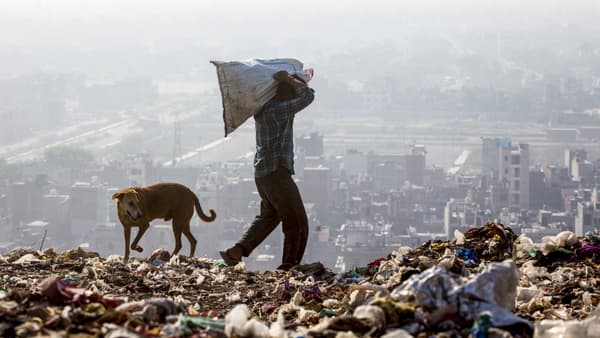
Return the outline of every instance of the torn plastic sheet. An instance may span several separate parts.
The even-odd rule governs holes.
[[[600,306],[587,318],[583,320],[544,320],[535,323],[535,327],[534,338],[600,338]]]
[[[517,294],[517,286],[519,282],[519,273],[515,261],[509,260],[500,263],[491,263],[484,268],[483,272],[473,278],[463,285],[449,292],[449,296],[461,294],[490,303],[498,305],[510,311],[514,310],[515,306],[515,301]]]
[[[417,275],[413,275],[398,287],[392,291],[391,296],[396,299],[401,301],[408,302],[414,301],[422,306],[431,306],[437,308],[446,307],[450,302],[448,295],[450,291],[455,289],[462,284],[461,278],[452,276],[443,268],[438,266],[434,266]]]
[[[519,274],[515,263],[511,259],[501,263],[490,263],[480,274],[476,275],[469,280],[453,275],[443,268],[436,266],[424,271],[420,274],[412,276],[392,292],[392,297],[398,300],[408,302],[415,302],[421,306],[444,310],[444,315],[448,315],[448,312],[458,311],[461,316],[470,320],[476,319],[482,311],[489,311],[494,314],[490,321],[496,327],[502,327],[522,323],[532,327],[530,322],[512,313],[519,280]]]

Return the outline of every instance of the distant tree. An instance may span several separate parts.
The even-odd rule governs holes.
[[[89,152],[83,149],[75,147],[67,146],[57,146],[45,150],[44,155],[45,160],[48,164],[57,166],[65,168],[82,168],[84,167],[94,160],[94,156]]]
[[[0,178],[12,178],[16,177],[20,175],[22,169],[22,165],[20,164],[8,163],[5,158],[0,158]]]

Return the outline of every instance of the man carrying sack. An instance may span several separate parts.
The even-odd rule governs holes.
[[[294,169],[293,123],[296,114],[314,101],[314,91],[297,75],[290,75],[286,70],[276,72],[272,77],[277,85],[275,96],[266,103],[260,112],[254,115],[256,134],[256,151],[254,163],[256,187],[261,198],[260,212],[238,242],[233,246],[219,253],[228,265],[235,265],[241,261],[242,257],[248,257],[255,248],[259,246],[281,221],[284,235],[284,242],[282,263],[277,269],[288,270],[301,262],[306,247],[308,236],[308,220],[299,191],[292,177]]]

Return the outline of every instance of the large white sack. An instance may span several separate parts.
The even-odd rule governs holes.
[[[283,59],[251,59],[243,62],[237,61],[222,62],[218,61],[210,61],[216,68],[222,99],[225,136],[231,133],[250,117],[258,113],[267,102],[276,95],[277,84],[272,75],[281,70],[285,70],[289,73],[297,75],[307,82],[312,78],[312,70],[303,70],[303,63],[295,59],[285,58]]]

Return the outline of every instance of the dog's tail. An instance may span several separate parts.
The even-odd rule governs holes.
[[[205,215],[203,211],[198,198],[194,194],[195,200],[195,208],[197,213],[201,220],[205,222],[211,222],[215,220],[216,218],[216,213],[213,209],[209,209],[210,215],[210,216]]]

